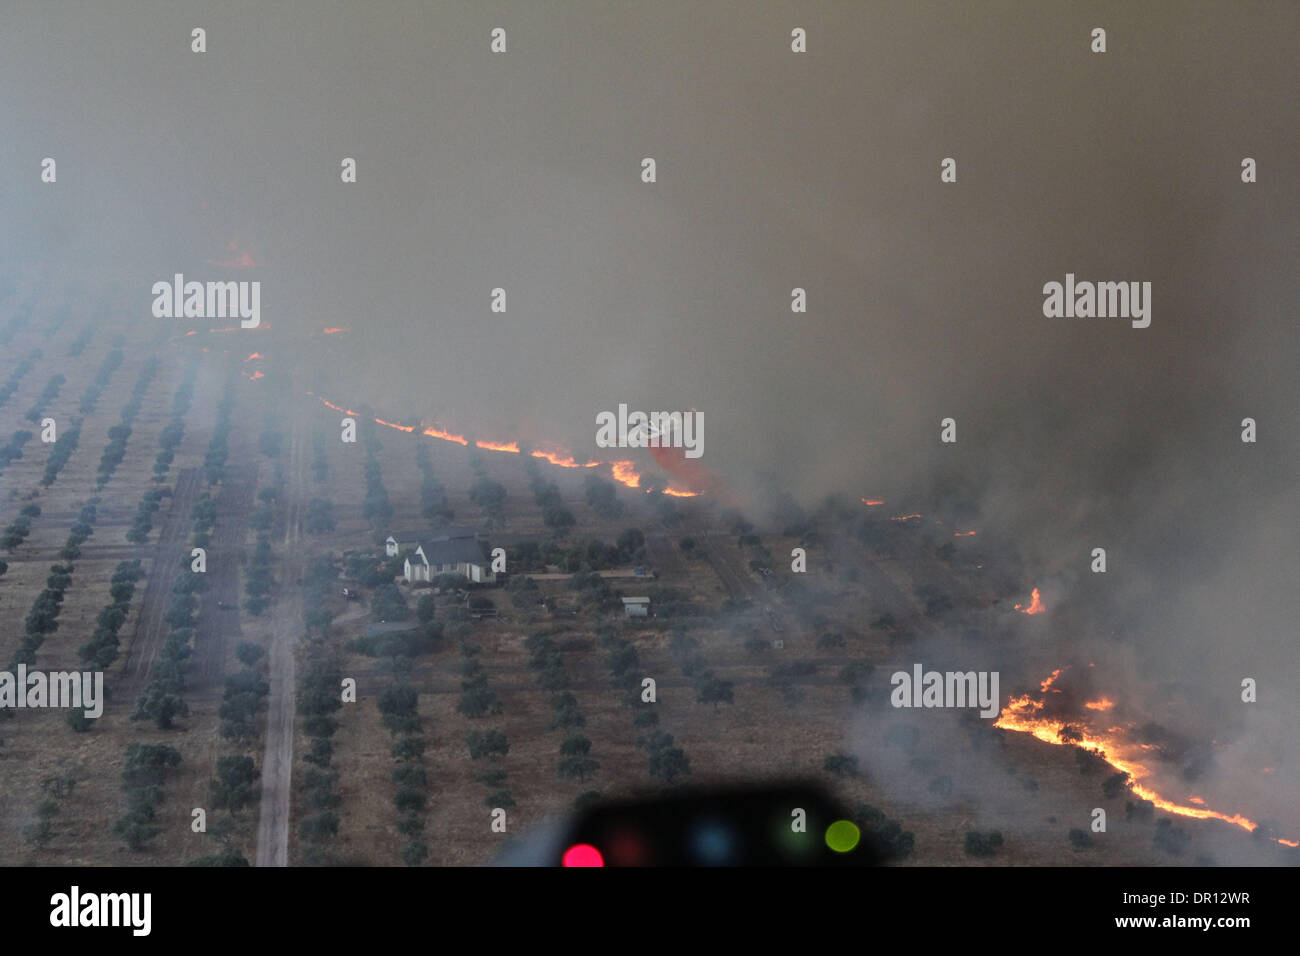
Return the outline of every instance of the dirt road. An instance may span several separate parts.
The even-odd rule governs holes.
[[[303,502],[307,493],[305,476],[307,461],[304,447],[305,433],[294,414],[291,434],[284,534],[279,546],[281,597],[275,602],[272,644],[269,650],[270,684],[265,751],[262,763],[262,787],[256,856],[256,866],[288,866],[295,701],[295,643],[303,623],[303,603],[301,581],[304,572],[300,543]]]

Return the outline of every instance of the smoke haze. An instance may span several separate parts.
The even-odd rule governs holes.
[[[403,421],[417,417],[486,439],[552,441],[594,458],[595,415],[604,409],[701,410],[707,421],[704,463],[743,497],[772,485],[815,507],[826,495],[883,497],[891,510],[962,514],[966,525],[1004,540],[1057,619],[1044,641],[1103,648],[1117,633],[1134,657],[1133,696],[1172,686],[1188,721],[1276,742],[1274,786],[1300,784],[1293,741],[1300,590],[1293,585],[1300,511],[1294,302],[1300,301],[1296,5],[1098,4],[1089,10],[1032,4],[650,4],[315,4],[292,11],[255,4],[8,5],[0,47],[0,209],[3,252],[57,305],[76,279],[111,283],[115,313],[150,323],[151,284],[173,276],[261,280],[264,320],[295,350],[298,386]],[[1042,286],[1069,273],[1081,280],[1152,282],[1152,321],[1044,318]],[[1259,679],[1261,702],[1243,712],[1241,678]],[[490,55],[488,32],[507,28],[509,55]],[[791,27],[808,29],[809,54],[790,54]],[[43,156],[58,159],[58,185],[38,181]],[[342,157],[357,158],[357,185],[338,182]],[[189,30],[206,27],[209,53],[189,52]],[[1089,574],[1089,552],[1107,548],[1108,574]],[[1093,26],[1107,28],[1108,53],[1088,51]],[[658,183],[640,182],[641,158],[657,159]],[[791,314],[792,288],[807,289],[808,314]],[[940,419],[956,419],[957,444],[939,442]],[[1260,423],[1256,445],[1239,440],[1243,417]],[[507,313],[488,311],[492,288],[507,289]],[[957,183],[939,182],[942,158],[957,159]],[[1240,162],[1255,158],[1260,181],[1242,184]]]

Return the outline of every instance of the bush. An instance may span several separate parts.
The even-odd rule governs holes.
[[[425,808],[427,801],[425,793],[413,787],[401,787],[394,793],[394,804],[399,811],[410,812],[421,811]]]
[[[402,861],[409,866],[417,866],[427,858],[428,854],[428,848],[423,842],[416,840],[412,840],[403,845],[400,854]]]
[[[884,862],[902,859],[912,854],[914,846],[914,834],[910,831],[903,831],[900,825],[876,808],[864,804],[859,806],[855,814],[855,818],[868,843],[875,847]]]
[[[967,855],[979,857],[989,857],[994,855],[1004,842],[1000,831],[991,831],[987,833],[971,830],[966,832],[964,842],[964,848]]]
[[[496,729],[482,732],[472,731],[467,736],[467,744],[471,758],[476,760],[483,757],[494,756],[503,757],[508,754],[509,748],[507,737],[503,732]]]
[[[418,765],[410,763],[405,763],[393,769],[391,778],[394,784],[423,788],[427,786],[427,774],[424,768]]]
[[[490,715],[496,715],[502,713],[503,707],[497,694],[486,686],[476,686],[465,690],[462,694],[457,708],[460,713],[471,718],[479,718]]]
[[[412,735],[403,737],[394,742],[390,749],[390,754],[394,759],[406,761],[415,760],[423,756],[426,748],[426,740],[421,736]]]
[[[302,839],[313,842],[318,842],[338,834],[339,816],[332,811],[323,811],[303,820],[299,826],[299,835]]]

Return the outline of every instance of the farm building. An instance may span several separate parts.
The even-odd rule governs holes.
[[[626,617],[645,617],[649,615],[650,597],[622,597]]]
[[[431,537],[416,546],[414,551],[407,554],[404,563],[404,576],[408,583],[429,582],[439,574],[459,574],[472,583],[494,583],[496,578],[472,529],[448,529],[458,532],[466,532],[454,536],[445,532]]]

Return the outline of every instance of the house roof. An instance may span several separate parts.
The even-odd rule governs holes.
[[[389,536],[399,543],[412,543],[456,539],[472,539],[481,534],[479,529],[472,527],[448,527],[431,529],[426,527],[418,529],[392,531]]]
[[[424,534],[421,540],[435,541],[457,539],[470,539],[475,538],[481,534],[479,529],[472,527],[460,526],[456,527],[446,527],[433,530]]]
[[[422,542],[420,546],[429,564],[433,566],[443,565],[474,564],[486,566],[488,562],[485,558],[479,545],[472,537],[463,538],[433,539]]]

